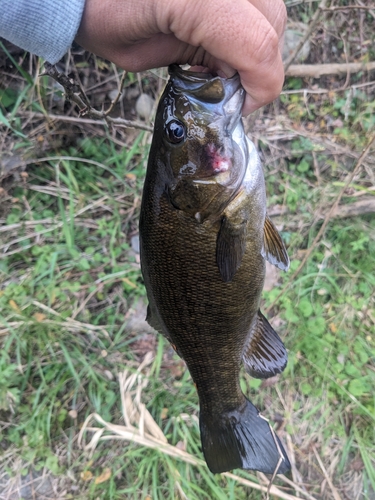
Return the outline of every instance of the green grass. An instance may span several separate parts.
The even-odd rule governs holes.
[[[86,417],[95,412],[108,423],[124,425],[118,377],[121,372],[135,373],[148,349],[154,352],[153,362],[144,370],[141,399],[170,444],[202,460],[197,416],[199,412],[197,396],[189,374],[161,336],[153,344],[153,334],[126,327],[128,311],[146,298],[137,254],[130,246],[131,237],[137,230],[141,193],[149,146],[145,132],[134,134],[124,148],[117,143],[106,129],[102,137],[88,135],[36,154],[31,141],[19,115],[25,109],[37,109],[35,80],[25,76],[24,88],[1,93],[1,130],[16,143],[15,150],[29,153],[27,176],[13,182],[4,208],[0,237],[0,339],[2,347],[0,357],[0,469],[12,477],[33,470],[44,470],[68,491],[66,498],[98,499],[146,498],[235,499],[259,499],[262,495],[233,478],[210,474],[203,464],[192,465],[156,450],[119,440],[100,440],[92,452],[81,448],[76,441]],[[374,128],[372,106],[366,94],[357,93],[345,115],[343,108],[347,94],[337,94],[306,105],[302,94],[286,94],[280,100],[286,131],[292,122],[301,133],[279,144],[284,148],[282,157],[274,161],[272,145],[266,138],[259,144],[264,154],[269,205],[284,205],[288,214],[276,218],[292,259],[291,273],[282,274],[272,290],[263,294],[263,310],[272,305],[270,319],[282,336],[289,351],[289,363],[284,373],[269,385],[243,375],[241,384],[248,396],[272,422],[277,421],[278,434],[292,445],[296,466],[311,496],[333,498],[329,488],[319,492],[324,476],[315,455],[319,455],[334,485],[343,497],[372,499],[375,488],[375,294],[375,220],[373,215],[331,220],[308,262],[275,305],[274,300],[295,271],[318,231],[322,220],[315,216],[333,203],[354,163],[366,140],[366,134]],[[373,178],[369,169],[363,169],[341,202],[356,202],[358,191],[372,196]],[[305,132],[329,114],[343,120],[343,127]],[[257,475],[237,470],[238,477],[259,483]],[[43,100],[51,96],[50,83],[44,81]],[[83,441],[88,444],[93,434],[86,430]],[[298,88],[302,82],[289,81],[289,88]],[[339,153],[330,149],[334,142],[342,147]],[[97,481],[107,471],[106,480]]]

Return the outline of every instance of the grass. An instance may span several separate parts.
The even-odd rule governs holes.
[[[237,470],[234,475],[211,475],[202,461],[198,424],[198,400],[189,374],[163,338],[154,335],[143,322],[131,323],[146,300],[136,248],[130,243],[137,232],[141,193],[151,135],[143,131],[127,131],[92,125],[47,121],[27,113],[72,114],[72,109],[49,78],[36,79],[41,63],[22,54],[14,57],[5,46],[13,61],[7,84],[0,92],[1,147],[4,159],[11,153],[21,158],[21,167],[0,172],[2,185],[0,213],[0,344],[0,498],[6,498],[11,489],[18,491],[31,473],[49,478],[60,498],[105,499],[135,498],[254,499],[262,497],[250,484],[265,485],[262,475]],[[241,385],[250,398],[273,423],[286,445],[294,467],[288,483],[282,478],[276,480],[276,497],[283,493],[308,498],[372,499],[375,491],[375,298],[375,220],[373,214],[345,218],[333,217],[304,267],[275,305],[274,301],[293,273],[278,275],[272,289],[263,293],[263,307],[289,350],[289,365],[280,377],[264,382],[242,376]],[[342,82],[319,81],[330,90],[325,94],[307,97],[298,91],[312,82],[289,78],[286,89],[279,102],[248,118],[247,125],[261,150],[265,166],[269,207],[285,240],[295,271],[315,238],[328,207],[332,205],[374,128],[373,112],[374,86],[342,89]],[[119,79],[114,68],[103,61],[75,57],[77,71],[87,76],[88,98],[108,104],[106,81],[115,89]],[[375,183],[373,149],[341,201],[344,206],[373,196]],[[140,445],[131,440],[105,438],[114,431],[110,424],[119,425],[118,432],[133,426],[147,441]],[[157,94],[164,82],[151,72],[141,75],[142,90]],[[174,457],[149,444],[161,431]],[[119,116],[131,115],[132,101],[126,98],[115,109]],[[312,62],[326,50],[321,37],[317,37]],[[126,75],[125,89],[137,89],[140,81],[133,75]],[[311,5],[295,8],[307,17]],[[124,382],[133,376],[133,386],[125,388]],[[361,83],[365,76],[355,75],[355,83]],[[104,88],[98,98],[94,90]]]

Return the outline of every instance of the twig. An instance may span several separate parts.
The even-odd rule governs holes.
[[[315,498],[304,489],[298,485],[296,481],[293,481],[289,479],[285,476],[283,475],[279,475],[278,478],[285,482],[287,484],[292,487],[298,492],[305,496],[308,500],[316,500]]]
[[[108,116],[104,119],[93,119],[67,116],[63,115],[58,115],[48,114],[47,117],[52,121],[56,120],[61,121],[80,124],[88,124],[108,126],[108,121],[119,127],[129,128],[133,128],[147,131],[152,133],[153,129],[152,127],[142,123],[124,119],[120,118],[112,118]],[[33,118],[46,118],[46,116],[42,113],[36,112],[22,111],[18,114],[25,116],[29,116]]]
[[[327,7],[323,8],[320,10],[328,11],[332,11],[351,10],[371,10],[375,9],[375,5],[371,6],[357,5],[351,5],[349,6],[345,6]]]
[[[108,109],[104,113],[107,117],[112,111],[114,107],[117,103],[121,95],[122,91],[127,72],[125,71],[124,71],[121,78],[118,92],[115,98],[111,103],[111,104]]]
[[[152,127],[147,126],[140,123],[122,119],[123,118],[113,118],[107,115],[113,109],[114,103],[110,106],[108,110],[103,112],[99,111],[92,107],[82,87],[72,79],[68,78],[65,74],[59,72],[55,66],[45,61],[44,67],[46,71],[39,76],[48,75],[64,87],[65,92],[67,99],[77,104],[80,109],[79,112],[79,116],[87,116],[98,119],[103,120],[109,124],[131,128],[141,129],[143,130],[152,131]],[[121,92],[115,98],[116,103],[118,99]]]
[[[315,456],[324,475],[331,489],[334,499],[335,500],[341,500],[341,498],[337,490],[333,484],[330,477],[329,476],[319,455],[315,447],[316,446],[312,446]]]
[[[290,65],[285,71],[286,76],[318,78],[323,75],[339,75],[351,73],[356,73],[360,71],[365,71],[369,72],[375,70],[375,61],[365,63],[344,63],[328,64],[306,65],[303,64],[299,65]]]
[[[369,12],[374,19],[375,19],[375,8],[372,8],[374,9],[369,11]],[[361,1],[363,0],[358,0],[359,5],[364,6],[363,2]]]
[[[327,88],[320,88],[314,89],[304,88],[302,89],[285,90],[281,92],[281,95],[296,94],[324,94],[332,92],[336,93],[344,91],[344,89],[334,89],[334,90]],[[346,91],[351,90],[355,90],[355,89],[367,87],[375,85],[375,81],[366,82],[361,84],[354,84],[347,88]]]
[[[307,40],[317,24],[322,18],[321,14],[326,6],[327,0],[322,0],[312,18],[308,28],[304,36],[303,36],[293,52],[286,60],[284,63],[284,71],[286,72],[293,62]]]
[[[303,268],[308,260],[311,254],[319,242],[324,232],[326,227],[339,206],[339,203],[344,193],[359,170],[364,160],[368,154],[375,139],[375,134],[370,139],[366,147],[360,156],[353,170],[349,175],[344,185],[326,216],[322,225],[311,245],[307,250],[304,257],[295,272],[293,273],[288,282],[283,288],[271,304],[267,307],[266,312],[269,312],[285,292],[292,284],[297,276]]]

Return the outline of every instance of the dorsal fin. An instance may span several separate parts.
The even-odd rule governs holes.
[[[262,256],[272,264],[282,270],[286,271],[289,269],[290,261],[284,244],[279,233],[269,217],[266,215],[264,226],[264,243],[262,252]]]
[[[247,373],[253,377],[263,379],[271,377],[283,371],[287,363],[287,353],[284,345],[277,333],[273,329],[267,320],[259,310],[257,318],[250,334],[250,342],[244,352],[243,357],[244,366]]]

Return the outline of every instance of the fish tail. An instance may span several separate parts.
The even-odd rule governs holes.
[[[281,443],[266,419],[260,415],[258,409],[247,399],[239,408],[216,417],[201,411],[200,420],[201,437],[204,456],[208,466],[212,473],[219,473],[238,468],[256,470],[264,473],[273,474],[277,468],[277,473],[284,473],[290,470],[290,463]]]

